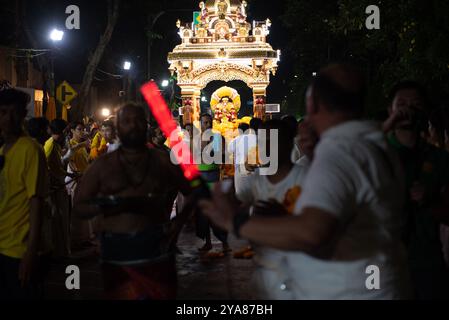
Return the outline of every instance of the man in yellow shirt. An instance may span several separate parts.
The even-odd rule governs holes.
[[[86,170],[88,166],[89,155],[87,151],[87,147],[89,144],[85,130],[84,124],[81,122],[73,122],[70,126],[72,138],[69,142],[70,146],[74,153],[70,159],[69,165],[72,172],[75,173],[83,174]]]
[[[116,132],[114,124],[112,120],[107,120],[103,122],[100,132],[99,130],[92,141],[90,153],[90,159],[95,160],[102,155],[115,150],[109,150],[111,145],[116,143]]]
[[[36,279],[37,255],[39,244],[43,200],[46,192],[46,172],[44,155],[40,146],[31,138],[25,135],[23,129],[23,123],[26,113],[26,107],[30,98],[28,94],[14,89],[0,90],[0,120],[1,134],[5,143],[0,150],[0,250],[0,300],[9,299],[29,299],[36,296]]]
[[[69,207],[69,199],[65,184],[65,176],[72,176],[65,169],[64,163],[62,159],[62,144],[65,142],[64,131],[67,125],[65,121],[60,119],[55,119],[50,124],[51,136],[44,145],[44,149],[48,167],[50,180],[50,204],[52,213],[53,221],[52,231],[54,248],[54,254],[56,258],[67,258],[70,254],[70,230]]]
[[[89,154],[86,149],[90,144],[85,131],[85,126],[81,121],[71,123],[70,126],[72,138],[69,142],[69,147],[71,150],[71,154],[69,157],[69,161],[68,172],[77,175],[74,181],[71,177],[66,177],[67,188],[70,198],[73,200],[78,187],[79,179],[87,169],[89,165]],[[72,249],[75,250],[83,247],[84,244],[91,245],[90,239],[94,238],[93,221],[91,220],[82,220],[72,216],[71,219],[71,237]]]

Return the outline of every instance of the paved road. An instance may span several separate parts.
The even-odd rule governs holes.
[[[178,277],[178,299],[194,300],[255,299],[254,292],[250,282],[254,267],[253,260],[234,259],[232,253],[222,258],[206,259],[201,257],[198,252],[198,248],[202,246],[203,242],[195,236],[194,231],[186,227],[179,238],[178,246],[183,254],[177,255]],[[100,270],[95,250],[90,250],[74,254],[75,259],[63,264],[52,264],[45,286],[44,299],[81,300],[97,300],[102,298],[102,284]],[[67,290],[65,286],[65,267],[70,264],[79,266],[81,273],[81,290]],[[230,237],[230,246],[235,250],[242,248],[246,243]],[[214,250],[221,249],[220,242],[213,240]]]

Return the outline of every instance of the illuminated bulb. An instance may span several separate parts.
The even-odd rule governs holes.
[[[60,30],[56,29],[53,29],[50,34],[50,39],[53,41],[60,41],[62,40],[64,36],[64,32]]]
[[[124,70],[130,70],[131,68],[131,62],[127,61],[125,61],[123,67]]]
[[[109,109],[107,108],[103,108],[101,112],[102,116],[105,117],[109,117],[111,113]]]

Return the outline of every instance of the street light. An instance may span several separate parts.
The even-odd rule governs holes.
[[[62,41],[64,36],[64,32],[60,30],[56,29],[53,29],[50,33],[50,39],[55,42]]]
[[[207,98],[203,96],[202,98],[201,96],[201,101],[203,102],[207,102]]]
[[[109,108],[103,108],[101,111],[102,116],[106,118],[110,116],[111,112]]]
[[[64,32],[58,29],[54,28],[49,34],[49,39],[53,42],[53,46],[51,47],[50,54],[50,70],[48,88],[47,92],[47,85],[44,86],[44,93],[48,93],[50,98],[54,98],[55,107],[57,110],[56,93],[56,87],[55,70],[54,66],[55,56],[54,52],[56,47],[56,43],[62,41],[64,36]],[[49,100],[44,96],[43,108],[44,114],[47,110]]]
[[[129,70],[130,70],[132,65],[131,62],[127,61],[125,61],[123,67],[123,69],[128,71]]]
[[[163,88],[164,87],[168,87],[169,85],[169,80],[163,80],[161,84]]]

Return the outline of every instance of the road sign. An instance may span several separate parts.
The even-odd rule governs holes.
[[[70,86],[70,84],[65,81],[59,85],[56,92],[56,97],[59,102],[63,105],[67,105],[68,104],[77,96],[77,92]]]

